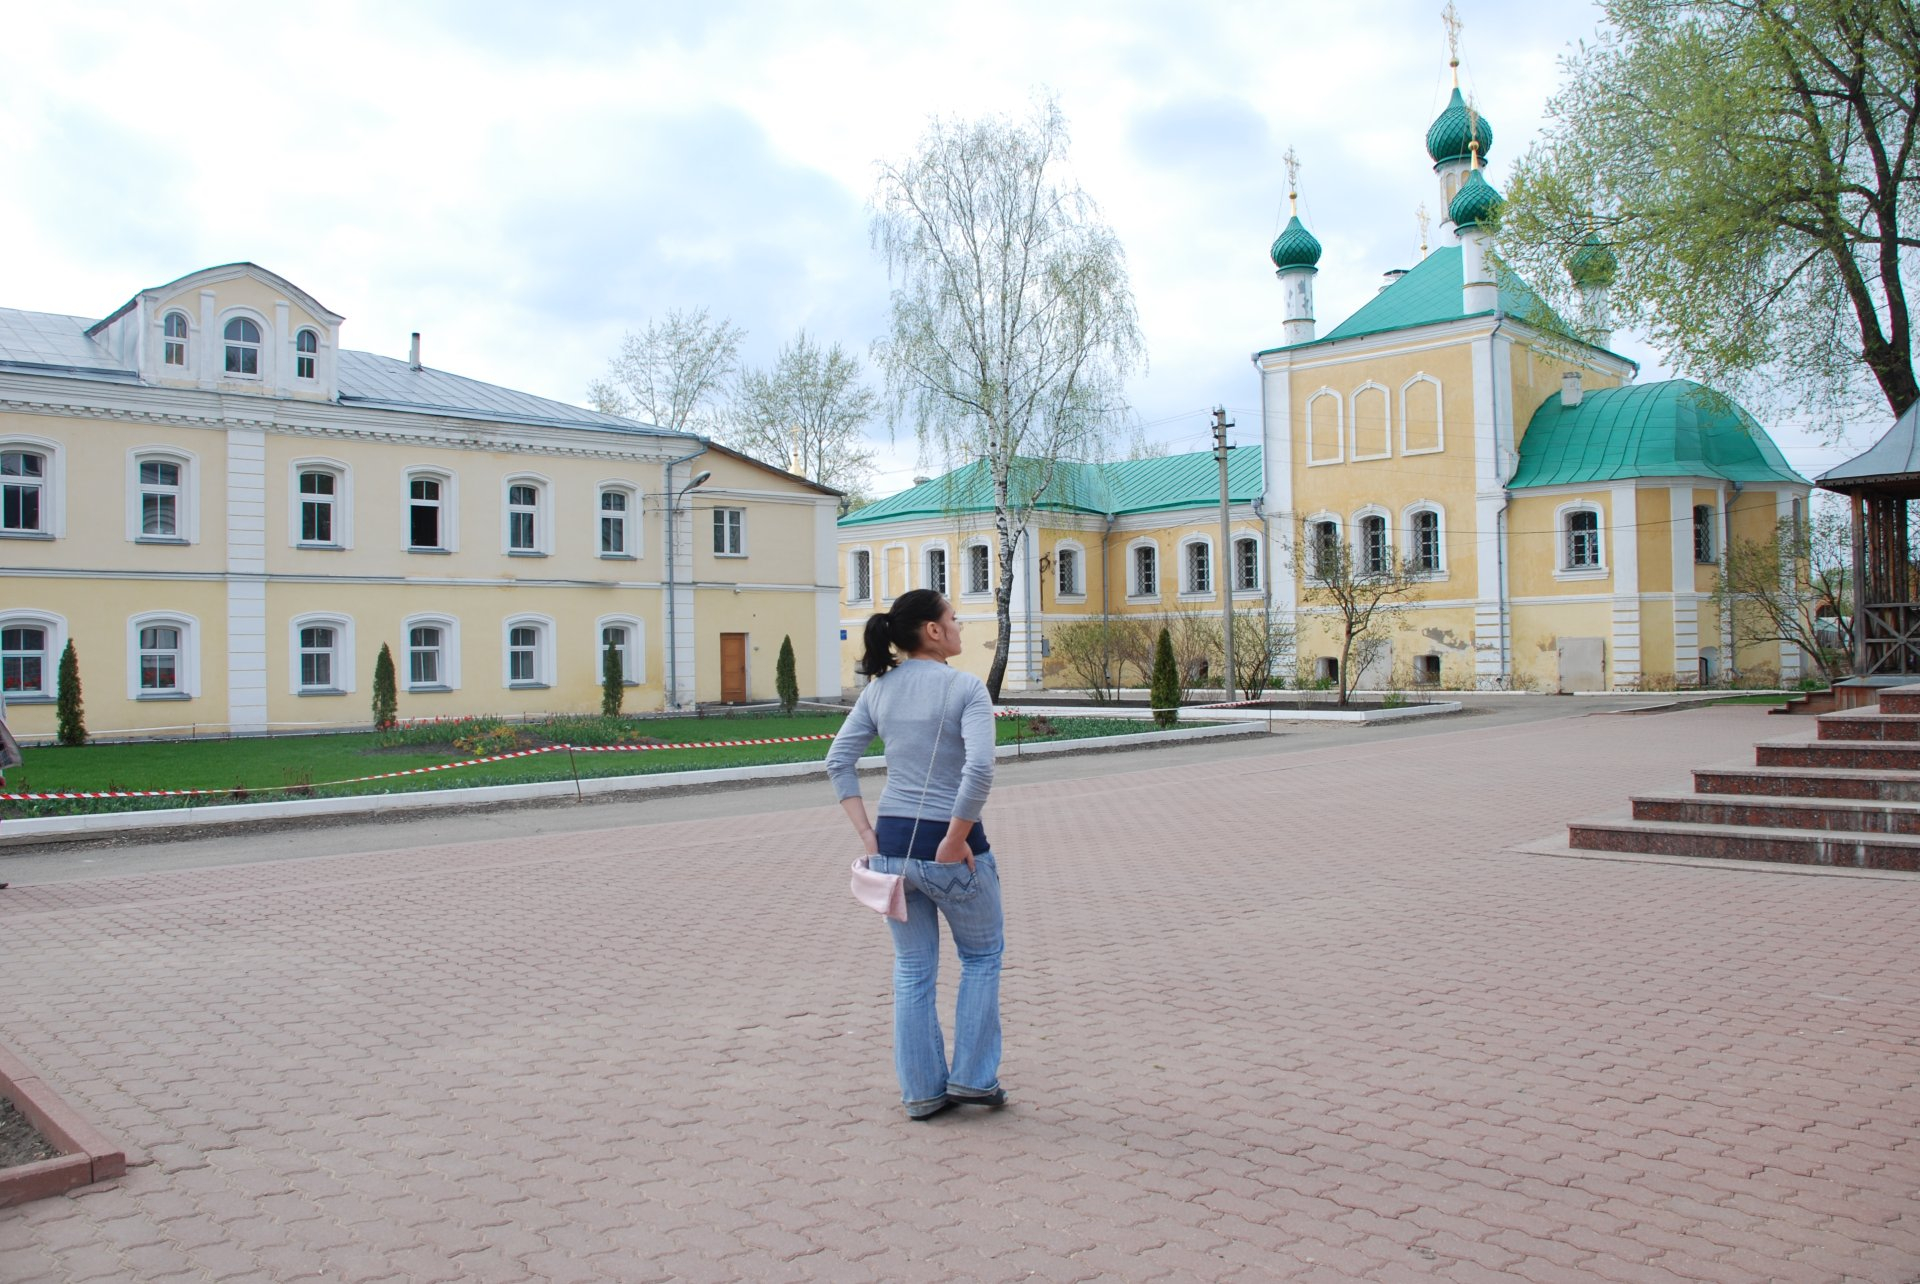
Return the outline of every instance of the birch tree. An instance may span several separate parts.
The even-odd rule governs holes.
[[[1014,570],[1023,529],[1052,484],[1060,460],[1094,458],[1120,421],[1124,377],[1145,357],[1122,247],[1067,167],[1068,130],[1056,103],[1045,99],[1025,118],[933,119],[913,156],[881,164],[871,232],[892,279],[890,327],[873,348],[892,397],[894,417],[912,422],[922,447],[951,461],[984,460],[990,477],[999,574],[995,594],[997,633],[986,685],[997,700],[1009,658]]]
[[[872,452],[866,448],[865,427],[880,410],[880,397],[862,383],[860,362],[835,342],[824,349],[803,330],[782,347],[771,370],[744,369],[735,386],[726,432],[727,444],[763,460],[790,468],[818,483],[856,495],[864,491],[872,470]]]
[[[668,430],[712,436],[720,426],[730,380],[738,366],[738,348],[746,333],[724,318],[715,323],[704,307],[693,311],[670,310],[663,321],[650,320],[644,329],[624,334],[618,354],[610,360],[607,376],[589,384],[588,403],[600,412],[630,417]]]

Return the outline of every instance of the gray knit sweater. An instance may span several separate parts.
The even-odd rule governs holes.
[[[908,660],[865,687],[825,758],[830,777],[841,800],[861,794],[856,764],[876,734],[884,740],[888,776],[875,814],[945,822],[951,818],[979,821],[993,778],[995,737],[992,705],[985,684],[978,678],[934,661]]]

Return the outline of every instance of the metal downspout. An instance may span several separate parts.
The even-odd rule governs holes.
[[[1106,651],[1104,667],[1108,684],[1118,690],[1113,681],[1112,623],[1109,584],[1110,540],[1118,515],[1110,512],[1106,517],[1102,540],[1102,609],[1103,635],[1106,640]]]
[[[1514,682],[1511,660],[1510,586],[1508,582],[1508,561],[1505,556],[1506,546],[1507,512],[1511,498],[1506,485],[1510,477],[1500,457],[1497,406],[1499,390],[1497,362],[1494,358],[1493,340],[1498,336],[1505,323],[1505,314],[1496,309],[1496,322],[1489,336],[1490,413],[1492,417],[1496,468],[1505,475],[1497,476],[1501,490],[1499,507],[1495,517],[1495,552],[1497,572],[1497,622],[1499,637],[1500,675],[1512,689]],[[1517,459],[1517,439],[1513,448]]]
[[[708,446],[703,439],[698,449],[686,455],[670,459],[664,466],[666,557],[666,613],[668,684],[665,703],[668,709],[678,708],[677,644],[675,511],[677,507],[677,498],[673,488],[673,470],[678,465],[687,463],[706,453]]]

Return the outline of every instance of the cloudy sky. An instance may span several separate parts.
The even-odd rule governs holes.
[[[456,0],[283,6],[173,2],[18,6],[0,48],[0,306],[100,317],[140,290],[212,264],[250,259],[295,281],[345,318],[345,346],[400,356],[419,329],[427,364],[579,404],[625,332],[670,309],[705,307],[746,329],[745,360],[763,365],[800,326],[862,355],[884,325],[888,280],[867,231],[876,160],[909,155],[931,114],[1023,113],[1037,92],[1053,92],[1071,124],[1073,169],[1124,243],[1151,360],[1129,395],[1145,434],[1178,450],[1204,448],[1211,405],[1229,406],[1240,440],[1257,441],[1257,386],[1248,354],[1279,342],[1280,292],[1264,253],[1286,218],[1283,152],[1293,145],[1303,161],[1302,216],[1324,244],[1315,308],[1324,333],[1418,255],[1417,206],[1437,204],[1422,136],[1450,90],[1440,0],[1219,0],[953,4]],[[1593,32],[1598,11],[1579,0],[1462,0],[1464,82],[1497,134],[1488,172],[1496,185],[1538,131],[1564,57]],[[917,466],[911,428],[874,424],[882,495],[906,485]],[[1806,423],[1768,423],[1802,473],[1846,457]],[[1626,337],[1617,345],[1661,378],[1657,355]]]

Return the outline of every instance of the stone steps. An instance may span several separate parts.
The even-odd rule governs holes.
[[[1587,850],[1768,861],[1814,866],[1920,871],[1920,684],[1879,689],[1877,707],[1857,707],[1818,715],[1815,740],[1768,740],[1755,745],[1755,766],[1695,769],[1693,793],[1639,795],[1631,800],[1632,816],[1577,821],[1569,826],[1570,846]]]

